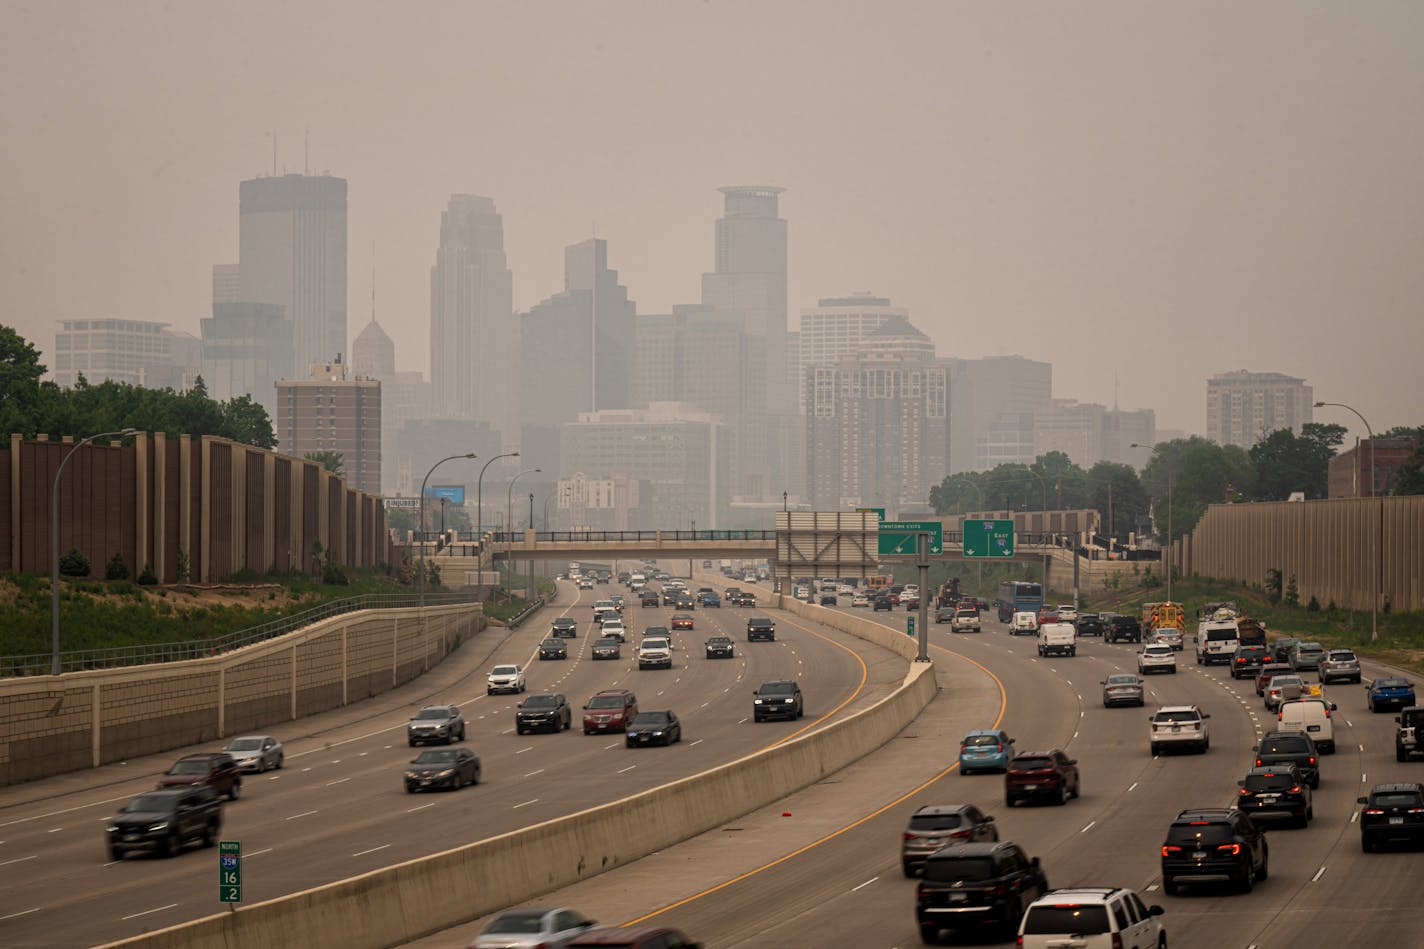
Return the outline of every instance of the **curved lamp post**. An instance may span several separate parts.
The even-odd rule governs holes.
[[[51,500],[51,571],[52,605],[52,674],[56,676],[61,674],[58,576],[59,550],[58,524],[59,514],[59,483],[64,469],[71,457],[83,446],[101,438],[126,437],[139,434],[139,429],[126,428],[122,430],[91,435],[75,443],[64,456],[57,470],[53,481]]]
[[[508,485],[506,514],[505,523],[505,529],[508,533],[507,542],[512,543],[512,535],[513,531],[512,526],[512,492],[514,484],[519,478],[526,474],[533,473],[541,473],[542,468],[536,467],[523,470],[519,472],[511,478]]]
[[[1384,507],[1383,496],[1375,492],[1376,462],[1375,456],[1376,446],[1371,427],[1363,415],[1351,406],[1341,403],[1319,401],[1314,403],[1314,407],[1337,407],[1342,408],[1356,415],[1365,426],[1370,443],[1369,496],[1378,498],[1378,518],[1375,581],[1372,605],[1372,618],[1371,641],[1377,641],[1378,637],[1377,613],[1381,598],[1384,550],[1383,530],[1384,524]]]
[[[426,575],[425,562],[425,523],[424,519],[426,488],[431,474],[442,464],[448,461],[458,459],[475,459],[477,454],[473,453],[448,456],[437,461],[427,472],[422,482],[419,503],[420,570],[419,597],[419,604],[422,608],[425,604]]]

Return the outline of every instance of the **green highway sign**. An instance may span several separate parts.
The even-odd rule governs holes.
[[[915,636],[915,618],[912,614],[906,617],[906,632],[908,636],[913,637]]]
[[[920,533],[927,533],[931,535],[929,539],[929,554],[937,555],[943,552],[943,524],[938,521],[901,521],[891,522],[882,520],[879,526],[878,554],[883,555],[915,555],[917,550],[916,536]]]
[[[979,519],[966,519],[963,523],[963,553],[966,558],[1013,557],[1015,552],[1015,538],[1014,521],[1010,519],[995,520]]]
[[[857,513],[871,513],[876,514],[879,521],[884,522],[886,513],[884,508],[874,507],[859,507],[855,509]]]
[[[219,841],[220,878],[220,901],[227,903],[236,903],[242,900],[240,841]]]

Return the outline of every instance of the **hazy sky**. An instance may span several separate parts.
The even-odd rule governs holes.
[[[427,370],[430,271],[443,207],[452,191],[490,195],[501,211],[520,310],[562,289],[562,248],[597,231],[642,313],[697,300],[725,184],[779,184],[790,233],[790,323],[818,298],[869,289],[907,307],[945,355],[1021,354],[1054,362],[1054,395],[1112,404],[1156,408],[1159,427],[1205,431],[1205,377],[1240,367],[1304,376],[1321,399],[1354,404],[1377,429],[1424,419],[1424,2],[1394,2],[778,2],[247,2],[241,3],[0,0],[0,318],[49,352],[58,319],[109,316],[165,321],[195,334],[210,305],[211,264],[237,261],[237,182],[271,170],[274,131],[282,170],[303,170],[303,130],[310,129],[310,166],[349,179],[350,333],[366,323],[374,263],[378,318],[396,340],[399,366]]]

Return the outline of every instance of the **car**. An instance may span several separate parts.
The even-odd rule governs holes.
[[[709,659],[734,658],[734,645],[732,640],[725,636],[714,636],[708,638],[705,643],[705,657]]]
[[[794,589],[793,593],[794,599],[809,602],[812,594],[810,588],[805,586],[797,585]]]
[[[1291,652],[1300,640],[1293,638],[1278,638],[1271,645],[1273,661],[1290,664],[1290,656]]]
[[[1318,681],[1324,685],[1336,681],[1346,681],[1361,684],[1361,667],[1357,656],[1352,649],[1329,649],[1321,658],[1318,668]]]
[[[976,606],[962,604],[956,607],[951,622],[951,633],[966,632],[981,632],[981,627],[979,613]]]
[[[1404,762],[1415,754],[1424,753],[1424,707],[1412,706],[1403,709],[1395,719],[1396,727],[1395,744],[1397,761]]]
[[[1282,732],[1296,732],[1308,734],[1321,754],[1334,754],[1335,748],[1333,713],[1338,707],[1322,695],[1306,697],[1281,703],[1278,708],[1276,730]]]
[[[602,622],[605,617],[609,615],[618,615],[620,612],[614,602],[610,599],[605,599],[596,601],[592,611],[594,624],[596,625]]]
[[[203,847],[212,847],[217,841],[222,826],[222,806],[217,790],[208,784],[167,788],[140,794],[123,807],[107,822],[105,832],[108,853],[112,861],[120,861],[130,852],[152,851],[166,857],[176,856],[189,841],[198,840]]]
[[[662,592],[662,606],[674,606],[680,595],[680,593],[677,588],[665,586]]]
[[[715,592],[707,591],[700,596],[699,603],[705,608],[720,608],[722,604],[722,600]]]
[[[674,613],[670,620],[670,628],[673,630],[692,630],[694,627],[694,620],[690,615],[683,613]]]
[[[1175,627],[1162,627],[1152,630],[1149,640],[1150,643],[1168,645],[1175,651],[1184,651],[1184,638],[1181,630]]]
[[[1150,673],[1166,673],[1175,674],[1178,670],[1174,651],[1168,644],[1150,643],[1142,647],[1137,657],[1138,673],[1144,676]]]
[[[242,779],[237,763],[231,754],[224,752],[211,753],[196,753],[182,756],[159,779],[157,786],[159,790],[173,787],[206,786],[213,788],[217,793],[226,795],[229,800],[234,801],[240,796]]]
[[[590,577],[581,577],[578,582],[579,589],[594,589],[594,580]]]
[[[639,600],[639,606],[645,608],[657,608],[660,604],[660,599],[658,593],[651,590],[645,589],[640,593]]]
[[[669,640],[659,637],[648,637],[643,639],[639,647],[637,656],[639,670],[653,668],[671,669],[673,667],[671,646]]]
[[[1325,650],[1319,642],[1302,642],[1297,644],[1291,653],[1290,660],[1295,670],[1300,671],[1314,669],[1318,671],[1320,663],[1324,656]]]
[[[1287,675],[1292,674],[1292,669],[1288,664],[1270,661],[1264,662],[1256,676],[1256,692],[1257,696],[1263,696],[1271,680],[1278,675]]]
[[[1424,786],[1416,782],[1399,782],[1374,785],[1368,796],[1358,798],[1357,802],[1365,807],[1360,815],[1361,841],[1363,851],[1372,852],[1388,842],[1402,841],[1416,846],[1424,841]]]
[[[626,726],[626,746],[631,748],[656,744],[667,746],[680,741],[682,737],[681,724],[673,711],[669,710],[640,711]]]
[[[1109,643],[1123,642],[1142,643],[1142,632],[1141,625],[1138,619],[1132,616],[1115,614],[1111,616],[1105,625],[1104,640]]]
[[[1005,770],[1005,802],[1010,808],[1023,801],[1046,799],[1061,806],[1071,798],[1079,798],[1081,788],[1077,759],[1070,758],[1060,748],[1044,751],[1019,752],[1009,762]]]
[[[1415,705],[1416,701],[1415,691],[1412,682],[1401,677],[1390,676],[1374,678],[1367,687],[1367,706],[1372,713],[1394,708],[1399,709]]]
[[[596,947],[607,949],[702,949],[702,944],[691,940],[681,930],[657,926],[636,926],[598,929],[590,931],[568,943],[568,949],[582,949]]]
[[[1292,674],[1276,675],[1269,681],[1263,694],[1264,707],[1270,711],[1276,711],[1284,701],[1291,701],[1301,696],[1305,689],[1305,684],[1300,676]]]
[[[998,842],[999,836],[994,817],[983,812],[973,804],[950,804],[946,805],[926,805],[919,808],[912,814],[902,835],[901,850],[902,869],[905,877],[916,877],[929,856],[944,847],[979,842]]]
[[[803,696],[798,683],[793,680],[771,680],[763,683],[754,693],[753,722],[762,722],[777,718],[793,720],[801,718],[804,713]]]
[[[604,636],[597,639],[592,646],[591,659],[597,660],[617,659],[621,657],[621,646],[622,640],[615,636]]]
[[[770,642],[775,640],[775,625],[772,619],[762,616],[755,616],[748,619],[746,630],[747,642],[762,641]]]
[[[1018,929],[1017,945],[1023,949],[1045,949],[1068,946],[1084,949],[1119,949],[1124,946],[1142,949],[1166,949],[1167,935],[1161,919],[1165,911],[1159,904],[1146,905],[1133,890],[1115,887],[1074,887],[1049,891],[1028,906]]]
[[[1033,612],[1019,611],[1012,614],[1009,626],[1009,634],[1013,636],[1024,635],[1036,635],[1039,623],[1037,615]]]
[[[936,608],[934,615],[934,623],[939,624],[952,622],[956,611],[955,606],[941,606]]]
[[[565,696],[560,693],[536,693],[529,696],[519,703],[515,714],[516,733],[520,735],[542,729],[557,732],[567,730],[571,727],[571,707]]]
[[[1294,764],[1303,780],[1313,789],[1318,789],[1320,782],[1318,755],[1314,742],[1308,735],[1296,732],[1273,732],[1263,735],[1256,749],[1255,766]]]
[[[599,635],[604,637],[611,636],[616,638],[621,642],[626,642],[626,629],[621,619],[616,617],[611,617],[602,621],[599,630]]]
[[[892,611],[894,605],[889,595],[880,595],[873,600],[872,611]]]
[[[561,617],[553,620],[551,627],[550,634],[552,637],[563,638],[577,638],[577,623],[572,617]]]
[[[1235,807],[1256,821],[1275,819],[1287,819],[1299,827],[1306,827],[1313,818],[1312,790],[1293,763],[1286,762],[1277,764],[1254,767],[1238,783],[1238,797]]]
[[[613,604],[616,611],[621,615],[624,611],[624,598],[622,594],[611,594],[609,598]]]
[[[1210,745],[1209,727],[1205,721],[1211,717],[1195,705],[1162,706],[1150,719],[1150,749],[1153,755],[1158,755],[1168,748],[1190,748],[1202,753],[1208,752]]]
[[[521,668],[513,664],[497,664],[487,676],[487,694],[491,695],[499,693],[523,693],[526,688],[525,676]]]
[[[463,741],[466,736],[466,721],[460,709],[453,705],[424,706],[407,724],[407,736],[409,746],[431,742],[437,742],[448,745],[457,740]]]
[[[282,769],[284,762],[284,747],[275,737],[264,735],[250,735],[233,738],[223,750],[231,755],[240,771],[262,773],[270,769]]]
[[[1098,613],[1080,613],[1074,623],[1079,637],[1094,636],[1102,637],[1104,633],[1104,624]]]
[[[583,708],[583,731],[585,735],[600,733],[623,732],[628,724],[638,713],[638,706],[635,694],[627,689],[610,689],[601,691],[592,696]]]
[[[904,606],[907,611],[914,611],[919,609],[919,596],[902,593],[899,598],[898,605]]]
[[[683,612],[694,612],[697,604],[692,596],[681,592],[674,603],[674,609]]]
[[[866,607],[870,604],[870,599],[868,595],[862,592],[857,592],[852,595],[850,607]],[[940,621],[937,615],[936,622]]]
[[[1103,685],[1103,708],[1124,704],[1140,706],[1145,706],[1145,684],[1141,676],[1133,673],[1120,673],[1111,675],[1100,683]]]
[[[838,606],[838,601],[837,594],[830,592],[823,592],[818,595],[818,604],[822,606]]]
[[[1233,882],[1242,892],[1250,892],[1258,880],[1266,880],[1269,872],[1269,852],[1265,834],[1246,814],[1234,809],[1204,808],[1180,811],[1169,827],[1161,851],[1161,877],[1163,891],[1168,895],[1178,895],[1183,882]]]
[[[941,848],[927,857],[923,866],[923,877],[916,888],[915,914],[922,941],[928,944],[938,943],[941,930],[991,926],[1008,938],[1017,932],[1025,907],[1049,889],[1047,879],[1038,857],[1030,858],[1016,843],[999,841],[963,844]]]
[[[573,940],[588,933],[597,923],[572,909],[560,908],[533,907],[507,909],[498,914],[470,944],[466,949],[564,949]]]
[[[568,657],[567,647],[563,639],[550,637],[540,642],[538,649],[538,659],[543,660],[562,660]]]
[[[1267,647],[1259,645],[1243,645],[1237,647],[1230,661],[1230,671],[1233,679],[1248,678],[1254,679],[1265,663],[1268,652]]]
[[[1057,621],[1061,622],[1076,623],[1079,615],[1076,607],[1072,605],[1059,605],[1056,609]]]
[[[481,777],[480,758],[466,748],[426,749],[411,761],[404,775],[404,785],[407,793],[439,787],[458,790],[467,784],[478,784]]]
[[[667,640],[671,648],[676,648],[670,629],[667,626],[656,625],[645,627],[642,634],[642,639],[653,638],[659,638]]]
[[[1004,771],[1015,754],[1015,742],[1003,729],[976,729],[967,733],[961,741],[958,761],[961,774],[968,774],[982,770]]]
[[[1059,619],[1056,607],[1043,606],[1035,614],[1036,621],[1039,626],[1051,623],[1058,623]]]

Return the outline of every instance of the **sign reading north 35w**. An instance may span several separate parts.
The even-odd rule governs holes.
[[[943,524],[938,521],[883,521],[879,523],[878,550],[879,555],[915,555],[917,551],[916,536],[921,533],[930,533],[928,554],[937,555],[943,552]]]
[[[966,519],[963,523],[963,553],[966,558],[1013,557],[1015,552],[1015,533],[1013,520]]]
[[[220,880],[220,901],[227,903],[241,902],[241,860],[240,841],[219,841]]]

